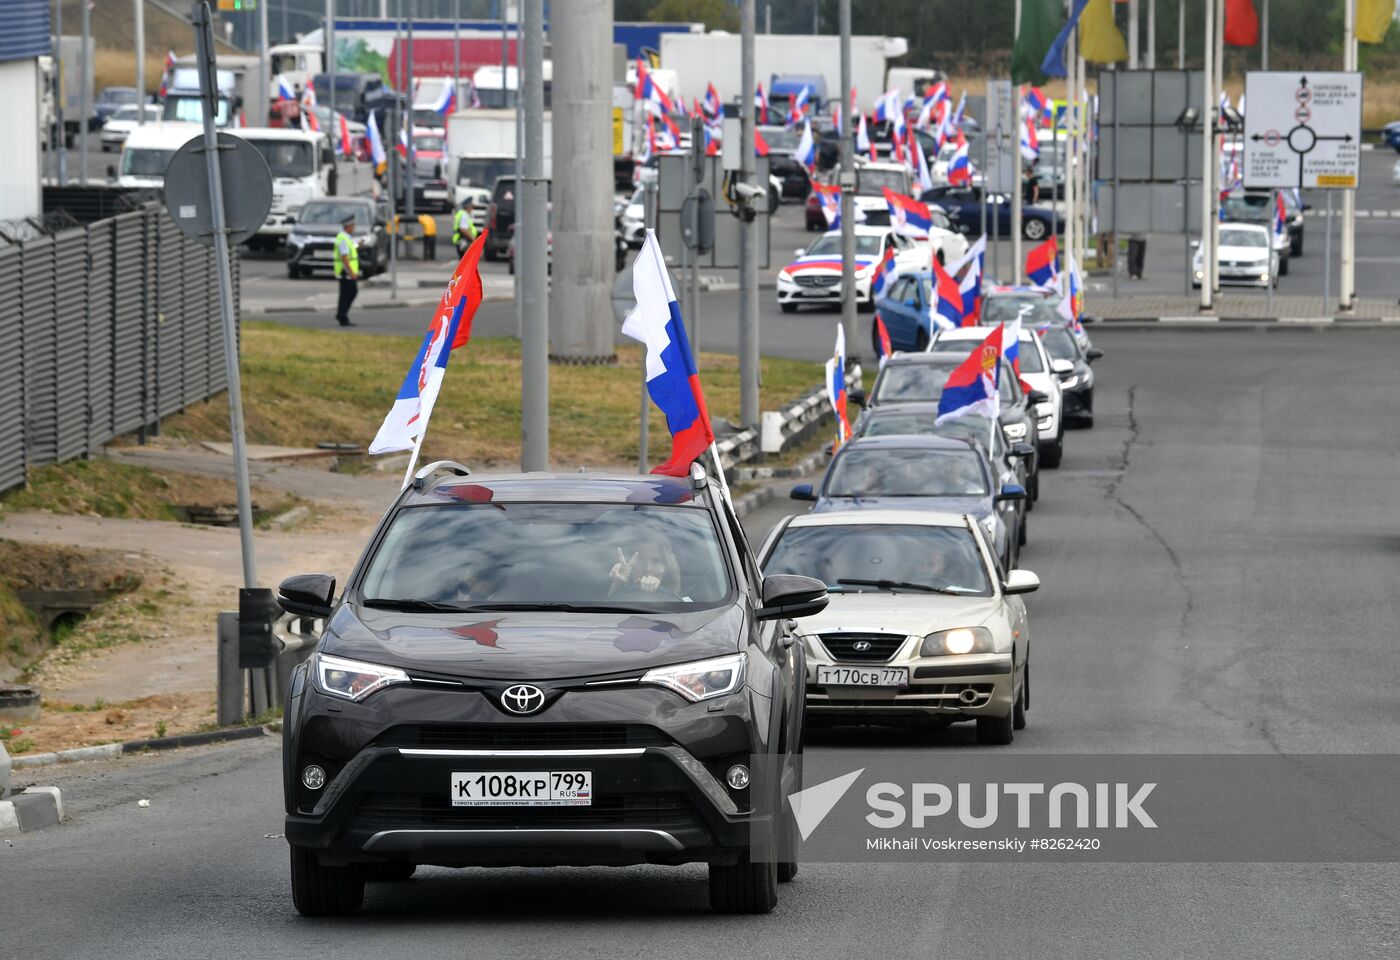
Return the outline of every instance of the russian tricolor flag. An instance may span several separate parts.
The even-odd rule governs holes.
[[[280,74],[277,77],[277,102],[292,102],[298,99],[293,89],[284,76]]]
[[[857,152],[868,154],[872,162],[877,159],[875,147],[868,136],[865,116],[862,112],[859,117],[856,133],[855,145]]]
[[[932,226],[932,215],[927,205],[897,193],[887,187],[882,189],[890,212],[892,225],[897,233],[908,237],[919,238],[927,237]]]
[[[1056,238],[1052,236],[1028,252],[1025,263],[1026,272],[1031,282],[1039,286],[1047,286],[1054,282],[1058,274]]]
[[[440,115],[445,117],[456,111],[456,84],[454,79],[444,78],[439,94],[430,108]]]
[[[972,169],[968,152],[968,144],[960,130],[958,136],[958,147],[949,165],[947,172],[947,180],[950,185],[970,185],[972,181]]]
[[[816,154],[815,144],[809,120],[804,125],[803,133],[797,145],[792,152],[791,156],[810,173],[815,168]]]
[[[874,320],[875,347],[881,369],[893,352],[892,343],[888,330],[881,316],[876,312]]]
[[[623,321],[621,333],[645,345],[646,386],[651,399],[664,414],[673,440],[671,457],[651,472],[671,476],[686,476],[692,463],[713,443],[714,437],[697,371],[675,294],[654,231],[647,230],[646,239],[633,265],[633,286],[636,304]]]
[[[1040,152],[1039,142],[1034,123],[1031,118],[1027,116],[1022,123],[1019,146],[1022,157],[1028,162],[1038,160]]]
[[[391,408],[369,448],[369,453],[376,454],[414,449],[421,441],[438,394],[451,352],[467,343],[470,337],[473,317],[482,300],[482,287],[478,265],[488,231],[482,231],[460,260],[441,297],[423,341]]]
[[[935,423],[940,424],[969,415],[980,415],[993,420],[999,413],[998,383],[1002,341],[1004,336],[1003,325],[998,325],[987,337],[950,375],[941,394]]]
[[[932,319],[940,329],[951,329],[962,325],[964,316],[962,293],[958,284],[935,258],[932,262],[932,271],[934,275],[934,301]]]

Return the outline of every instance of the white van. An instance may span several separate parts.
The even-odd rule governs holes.
[[[332,162],[330,141],[324,134],[286,128],[236,128],[226,131],[249,142],[257,148],[267,162],[272,175],[273,197],[269,214],[257,236],[259,240],[275,242],[290,233],[302,208],[308,201],[329,195],[329,180]]]
[[[124,142],[116,170],[116,184],[121,187],[137,189],[150,188],[163,189],[166,169],[177,150],[189,140],[203,135],[200,124],[179,122],[145,123],[133,129]]]

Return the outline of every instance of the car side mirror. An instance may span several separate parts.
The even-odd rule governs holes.
[[[1200,240],[1190,240],[1190,248],[1194,250],[1200,248]]]
[[[1019,484],[1009,483],[1002,486],[999,493],[995,496],[995,502],[1006,502],[1023,501],[1027,499],[1027,494],[1025,488]]]
[[[805,483],[796,485],[790,490],[790,498],[794,500],[807,501],[815,501],[817,498],[814,492],[811,484]]]
[[[1098,348],[1090,348],[1085,354],[1087,362],[1091,363],[1104,355],[1104,351]]]
[[[332,611],[336,581],[334,577],[324,574],[306,574],[289,577],[282,581],[277,590],[277,601],[284,611],[291,615],[319,618],[329,617]]]
[[[1030,444],[1024,441],[1015,441],[1010,448],[1010,455],[1019,458],[1028,458],[1034,456],[1035,452],[1035,448]]]
[[[755,618],[761,621],[778,619],[807,617],[819,613],[827,607],[829,598],[826,586],[822,581],[804,576],[775,574],[764,579],[762,590],[762,606],[755,611]]]
[[[1099,322],[1098,316],[1085,314],[1080,316],[1080,322],[1083,324],[1094,324]]]
[[[1027,395],[1027,400],[1029,404],[1040,404],[1049,402],[1050,398],[1045,392],[1037,390],[1031,390]]]
[[[795,248],[794,255],[798,257],[805,255],[805,248]]]
[[[1052,371],[1061,376],[1067,376],[1073,373],[1074,365],[1072,361],[1061,358],[1051,360],[1051,367]]]
[[[852,403],[859,406],[865,406],[867,398],[866,390],[860,388],[856,388],[848,391],[848,400]]]
[[[1031,571],[1022,569],[1014,569],[1009,571],[1003,586],[1003,593],[1007,595],[1024,594],[1034,592],[1039,589],[1040,585],[1039,577]]]

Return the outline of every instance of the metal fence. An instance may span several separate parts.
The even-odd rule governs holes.
[[[25,483],[27,469],[92,454],[114,437],[156,426],[160,419],[224,390],[227,382],[212,250],[184,237],[162,207],[151,204],[140,210],[0,248],[0,492]],[[233,258],[234,290],[238,291],[238,260]]]

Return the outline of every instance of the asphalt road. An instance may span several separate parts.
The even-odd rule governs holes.
[[[1036,695],[1027,728],[1010,749],[1034,753],[1391,752],[1400,726],[1394,683],[1400,661],[1390,614],[1400,518],[1394,493],[1400,443],[1379,413],[1393,400],[1395,338],[1389,330],[1095,331],[1108,356],[1098,365],[1097,427],[1069,435],[1063,469],[1047,474],[1023,560],[1045,583],[1029,600]],[[72,822],[0,844],[0,940],[23,957],[110,958],[422,956],[911,957],[983,955],[1046,958],[1393,958],[1400,953],[1400,868],[1393,864],[806,865],[768,918],[718,918],[708,913],[703,869],[426,870],[406,885],[372,885],[362,917],[309,922],[291,910],[281,823],[278,744],[270,739],[211,750],[46,771],[44,780],[63,785]],[[880,731],[823,735],[808,751],[975,750],[966,725],[930,738]],[[747,519],[756,540],[790,506],[781,501]]]

